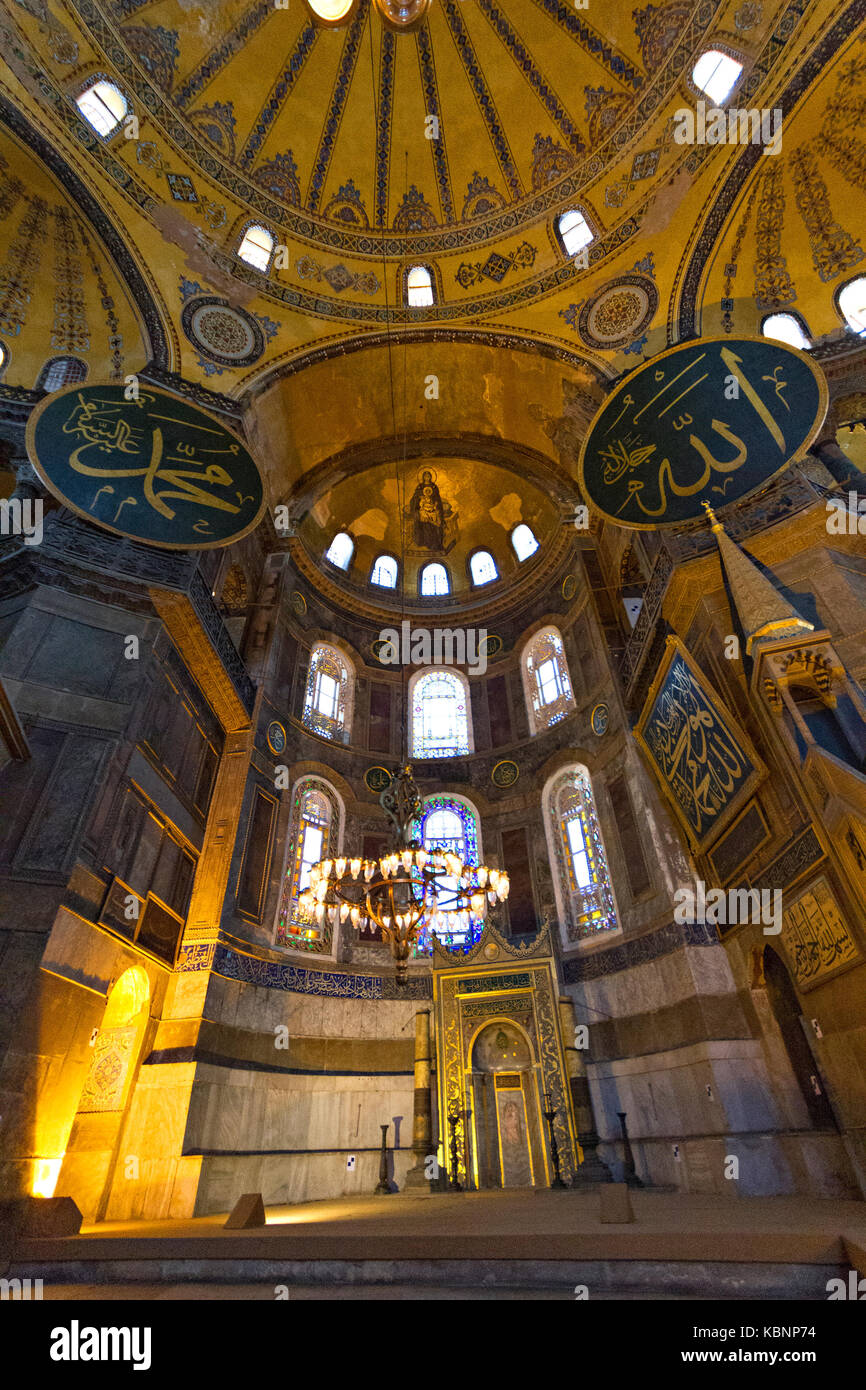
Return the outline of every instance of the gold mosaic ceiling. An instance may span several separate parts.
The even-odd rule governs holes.
[[[736,299],[735,331],[755,331],[761,314],[743,272],[727,294],[720,245],[734,240],[743,202],[773,162],[736,147],[687,147],[673,140],[673,113],[690,100],[686,78],[699,51],[718,43],[741,57],[749,102],[768,107],[783,99],[795,114],[798,139],[815,145],[842,65],[862,57],[860,8],[817,0],[674,0],[658,5],[610,0],[581,9],[558,0],[437,0],[414,32],[393,32],[366,0],[343,28],[320,27],[302,0],[280,10],[269,0],[4,0],[0,6],[0,116],[17,109],[91,191],[146,285],[151,345],[159,338],[161,365],[237,398],[345,342],[393,333],[471,335],[491,343],[534,342],[568,365],[614,376],[718,312],[722,297]],[[74,95],[98,72],[122,86],[140,123],[136,138],[101,140],[87,130],[73,104]],[[286,248],[286,261],[263,275],[238,262],[233,251],[252,216],[267,224]],[[856,241],[855,207],[864,190],[846,183],[829,151],[812,151],[833,216]],[[555,215],[577,202],[596,231],[587,271],[565,257],[553,231]],[[816,337],[840,323],[829,291],[812,264],[795,278],[799,305]],[[431,309],[407,309],[399,296],[403,272],[419,258],[432,268],[439,300]],[[13,381],[32,387],[40,363],[19,354]],[[27,287],[34,317],[44,284],[40,272]],[[787,163],[789,218],[797,201],[794,169]],[[809,258],[820,208],[806,237],[792,225]]]

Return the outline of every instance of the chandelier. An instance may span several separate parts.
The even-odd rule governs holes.
[[[309,888],[300,896],[299,907],[321,924],[327,915],[332,926],[348,921],[358,931],[377,927],[390,946],[396,965],[397,984],[406,984],[408,959],[424,929],[446,939],[455,932],[469,930],[471,918],[482,916],[488,907],[509,897],[509,875],[484,865],[466,865],[456,853],[431,847],[428,851],[416,837],[416,826],[422,813],[422,801],[409,764],[398,772],[378,798],[393,826],[393,848],[379,859],[345,856],[321,861],[310,868]]]

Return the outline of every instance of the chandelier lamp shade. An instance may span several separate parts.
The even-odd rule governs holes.
[[[308,889],[301,895],[299,905],[304,913],[321,924],[327,915],[332,928],[348,921],[358,931],[378,928],[394,956],[398,983],[405,983],[409,958],[423,930],[445,937],[459,927],[468,930],[470,918],[484,915],[488,906],[505,900],[510,892],[508,874],[484,865],[466,865],[455,852],[425,847],[417,837],[417,822],[423,806],[409,765],[400,770],[379,798],[395,830],[392,850],[375,860],[351,855],[326,859],[311,866]]]

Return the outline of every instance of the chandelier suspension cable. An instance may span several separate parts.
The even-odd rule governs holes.
[[[395,962],[398,985],[406,982],[408,961],[423,932],[468,938],[471,922],[484,914],[487,904],[506,900],[509,890],[508,874],[484,865],[467,864],[451,850],[432,848],[428,851],[417,836],[423,805],[408,759],[408,720],[405,663],[401,662],[401,766],[378,798],[392,827],[394,848],[379,858],[368,859],[359,854],[339,856],[311,865],[308,888],[300,895],[299,905],[304,914],[322,923],[327,912],[333,928],[348,921],[356,929],[374,926],[389,944]],[[408,373],[408,344],[404,342],[403,377],[403,448],[396,465],[401,555],[401,628],[406,609],[405,569],[406,551],[405,480],[408,445],[407,381]],[[397,438],[396,393],[388,286],[387,235],[383,224],[382,251],[386,336],[393,437]],[[370,25],[370,50],[375,126],[378,133],[378,106],[371,16]],[[408,187],[408,150],[405,175]]]

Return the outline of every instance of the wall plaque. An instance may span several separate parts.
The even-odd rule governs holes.
[[[805,353],[771,339],[719,337],[678,344],[641,365],[615,388],[593,419],[581,450],[578,479],[583,496],[607,520],[627,528],[648,529],[681,525],[704,517],[703,500],[718,508],[744,499],[764,486],[816,438],[827,410],[828,388],[820,367]]]
[[[701,854],[713,843],[743,807],[767,773],[744,732],[706,682],[705,677],[679,639],[668,636],[662,661],[634,732],[666,796],[688,836],[692,849]]]
[[[797,985],[802,988],[809,987],[841,967],[858,961],[861,954],[842,917],[830,884],[823,875],[809,884],[783,913],[781,941],[792,967]]]
[[[262,476],[242,440],[219,419],[183,398],[142,382],[137,399],[127,400],[123,383],[69,385],[47,396],[29,416],[26,435],[28,455],[46,488],[68,508],[102,528],[134,540],[165,548],[204,549],[226,546],[253,530],[266,510]]]

